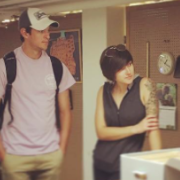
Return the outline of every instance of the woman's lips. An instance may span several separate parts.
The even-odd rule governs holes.
[[[132,78],[132,74],[131,76],[127,76],[126,79],[131,79]]]

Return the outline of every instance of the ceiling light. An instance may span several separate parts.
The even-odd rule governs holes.
[[[12,15],[10,20],[11,22],[18,21],[19,20],[19,16],[15,15]]]
[[[64,15],[72,13],[70,11],[66,11],[64,12],[59,13],[63,15]]]
[[[11,19],[11,22],[14,22],[15,20],[15,18],[13,16]]]
[[[166,2],[173,1],[175,0],[160,0],[160,2]]]
[[[73,11],[71,12],[73,13],[82,13],[82,10],[75,10]]]
[[[10,21],[10,19],[5,19],[1,22],[4,23],[9,23]]]
[[[72,10],[74,11],[69,11],[59,12],[53,15],[58,16],[64,16],[68,14],[71,14],[82,13],[82,10]]]
[[[129,6],[136,6],[140,5],[151,4],[165,2],[172,1],[174,0],[153,0],[155,1],[150,1],[140,2],[134,3],[130,3]]]
[[[148,1],[144,2],[144,4],[152,4],[158,2],[156,1]]]
[[[136,6],[144,4],[141,2],[136,2],[138,3],[130,3],[129,6]]]

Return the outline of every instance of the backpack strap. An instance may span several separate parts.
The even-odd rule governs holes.
[[[53,56],[50,56],[51,61],[52,65],[55,78],[56,82],[56,89],[55,100],[56,116],[56,123],[58,130],[60,127],[60,121],[59,110],[58,95],[59,91],[59,87],[62,77],[63,73],[63,69],[62,64],[60,60]]]
[[[16,77],[16,69],[17,67],[16,62],[16,58],[14,53],[13,51],[11,52],[6,54],[3,58],[5,63],[7,78],[7,83],[5,93],[4,100],[1,105],[1,110],[2,108],[0,118],[0,128],[2,128],[4,112],[7,103],[8,101],[8,109],[10,113],[11,119],[10,124],[13,120],[13,116],[11,110],[11,96],[12,84],[14,81]]]
[[[8,84],[10,84],[11,84],[11,86],[14,81],[16,77],[16,67],[17,69],[16,64],[16,58],[14,53],[13,51],[5,55],[3,59],[4,59],[6,68],[7,76],[7,80]]]

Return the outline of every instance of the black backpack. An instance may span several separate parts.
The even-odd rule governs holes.
[[[5,55],[3,59],[4,59],[6,69],[7,77],[7,82],[4,99],[5,100],[1,99],[0,108],[0,129],[2,128],[3,122],[4,112],[7,102],[8,104],[8,108],[11,118],[9,125],[13,120],[13,115],[11,111],[11,96],[12,84],[14,81],[16,77],[16,71],[17,67],[16,58],[14,53],[13,51]],[[57,128],[60,128],[59,114],[58,99],[59,85],[61,81],[63,72],[63,69],[61,61],[55,57],[51,56],[50,57],[51,61],[55,78],[57,87],[56,89],[55,102],[56,118],[56,122]]]

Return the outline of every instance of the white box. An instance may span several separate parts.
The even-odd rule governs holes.
[[[122,154],[120,158],[121,158],[121,180],[180,180],[180,148],[175,148],[173,149],[167,149],[151,151],[141,152],[136,153]]]

